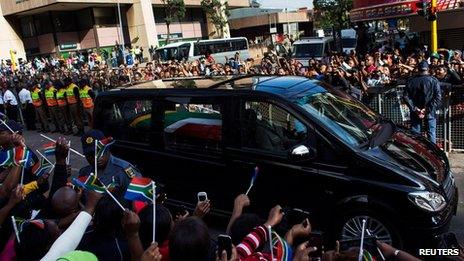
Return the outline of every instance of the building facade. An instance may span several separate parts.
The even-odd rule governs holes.
[[[11,51],[15,52],[18,58],[32,57],[37,55],[56,54],[93,48],[110,48],[117,43],[129,44],[142,47],[146,54],[151,46],[163,45],[167,37],[167,28],[165,22],[166,12],[162,0],[0,0],[0,30],[3,34],[0,38],[0,58],[9,60]],[[204,39],[214,34],[214,29],[201,7],[201,0],[185,0],[186,10],[185,18],[180,21],[173,22],[170,27],[170,39],[174,41],[198,39]],[[248,0],[228,0],[230,8],[248,7]]]
[[[420,0],[353,0],[353,10],[350,11],[350,18],[353,23],[360,23],[374,21],[385,21],[389,24],[395,25],[399,19],[407,20],[409,25],[409,31],[419,33],[421,42],[430,45],[430,22],[417,14],[417,4]],[[464,33],[464,0],[437,0],[438,18],[438,38],[439,48],[460,49],[464,48],[464,39],[462,36]]]
[[[256,7],[251,7],[232,10],[229,18],[230,32],[233,37],[239,36],[243,36],[253,41],[256,39],[259,41],[274,37],[284,34],[290,35],[295,39],[302,36],[311,36],[313,29],[313,22],[311,10],[304,8],[297,10],[287,12],[281,9],[268,9]]]

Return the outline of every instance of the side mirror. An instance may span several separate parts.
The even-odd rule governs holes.
[[[302,161],[311,160],[315,158],[316,156],[316,152],[315,150],[304,145],[297,145],[291,149],[289,157],[292,161]]]

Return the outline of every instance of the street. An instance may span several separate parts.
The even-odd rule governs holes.
[[[459,189],[459,201],[457,215],[453,217],[449,231],[453,232],[457,235],[459,242],[464,242],[464,171],[464,153],[454,153],[449,155],[450,163],[452,167],[452,170],[455,176],[455,180]],[[41,149],[41,145],[47,142],[47,140],[41,137],[38,132],[32,131],[26,131],[24,134],[27,144],[34,149]],[[71,152],[71,163],[73,175],[77,175],[80,168],[86,165],[87,163],[85,159]],[[63,136],[67,139],[71,141],[71,147],[82,153],[80,138],[75,136]],[[46,135],[56,140],[61,135],[47,133]],[[212,229],[212,234],[218,234],[218,230]]]

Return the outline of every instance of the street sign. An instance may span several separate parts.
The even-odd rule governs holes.
[[[67,44],[60,44],[59,47],[60,51],[74,50],[78,48],[77,43],[69,43]]]

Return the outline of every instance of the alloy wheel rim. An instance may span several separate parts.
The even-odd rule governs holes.
[[[376,219],[369,216],[356,216],[347,220],[343,226],[342,231],[342,240],[355,240],[361,238],[362,225],[364,218],[366,221],[365,229],[369,231],[372,236],[376,236],[377,240],[392,245],[392,238],[391,234],[387,228],[383,223]],[[368,235],[365,231],[365,237]]]

